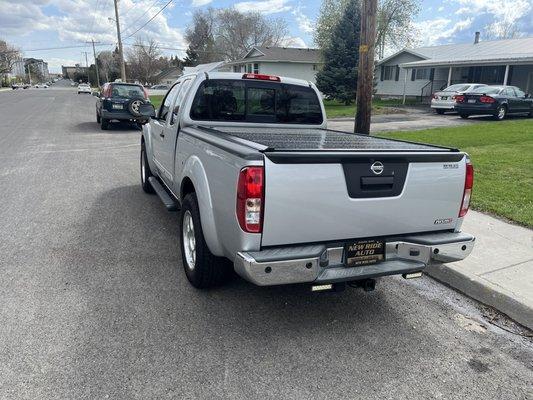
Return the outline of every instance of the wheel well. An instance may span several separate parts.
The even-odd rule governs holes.
[[[141,136],[141,144],[144,144],[145,142],[144,136],[142,134]]]
[[[191,180],[187,177],[185,177],[182,181],[181,185],[180,196],[181,200],[185,199],[184,198],[187,194],[195,192],[195,188]]]

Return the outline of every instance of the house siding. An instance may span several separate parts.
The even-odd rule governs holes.
[[[407,75],[407,80],[405,86],[405,92],[407,96],[420,96],[421,90],[430,80],[419,80],[411,81],[411,70],[400,68],[398,81],[394,80],[394,73],[392,80],[381,80],[381,76],[382,66],[392,66],[399,65],[403,63],[418,61],[422,60],[422,58],[409,53],[402,53],[384,63],[377,66],[376,74],[377,80],[376,91],[376,95],[381,96],[402,96],[404,92],[404,81],[406,73]]]
[[[313,83],[316,83],[316,74],[318,71],[312,69],[314,64],[300,63],[296,63],[276,62],[274,63],[260,62],[259,68],[259,72],[262,74],[274,75],[288,77],[310,81]]]

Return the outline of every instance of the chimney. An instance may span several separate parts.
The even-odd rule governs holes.
[[[476,33],[475,31],[475,35],[474,44],[475,44],[479,43],[480,33],[478,30]]]

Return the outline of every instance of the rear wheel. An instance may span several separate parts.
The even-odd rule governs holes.
[[[460,117],[464,119],[467,119],[469,116],[469,114],[460,114]]]
[[[435,109],[436,113],[440,115],[442,115],[446,112],[445,111],[444,109],[437,109],[439,108]]]
[[[195,287],[201,289],[218,286],[227,281],[231,274],[231,265],[229,260],[213,255],[206,244],[201,224],[200,215],[196,194],[190,193],[184,197],[180,214],[180,243],[183,266],[187,277],[190,283]]]
[[[109,120],[105,118],[101,117],[101,121],[100,122],[102,131],[103,130],[107,130],[109,125]]]
[[[152,175],[147,158],[145,144],[143,143],[141,144],[140,161],[141,183],[143,191],[147,193],[154,193],[153,187],[148,180]]]
[[[504,105],[502,105],[498,107],[494,116],[495,119],[500,121],[504,119],[506,117],[507,111],[507,107]]]

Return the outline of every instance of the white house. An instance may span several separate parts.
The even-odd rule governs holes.
[[[227,63],[218,70],[233,71],[283,76],[307,80],[315,83],[316,79],[316,74],[322,67],[323,63],[318,49],[279,47],[262,47],[258,46],[253,48],[249,51],[239,60]]]
[[[407,97],[428,98],[435,91],[455,83],[467,83],[504,84],[517,86],[527,93],[533,93],[533,37],[490,41],[479,41],[479,32],[477,32],[473,43],[457,44],[452,44],[411,49],[404,49],[378,62],[376,74],[377,81],[376,96],[381,97]]]

